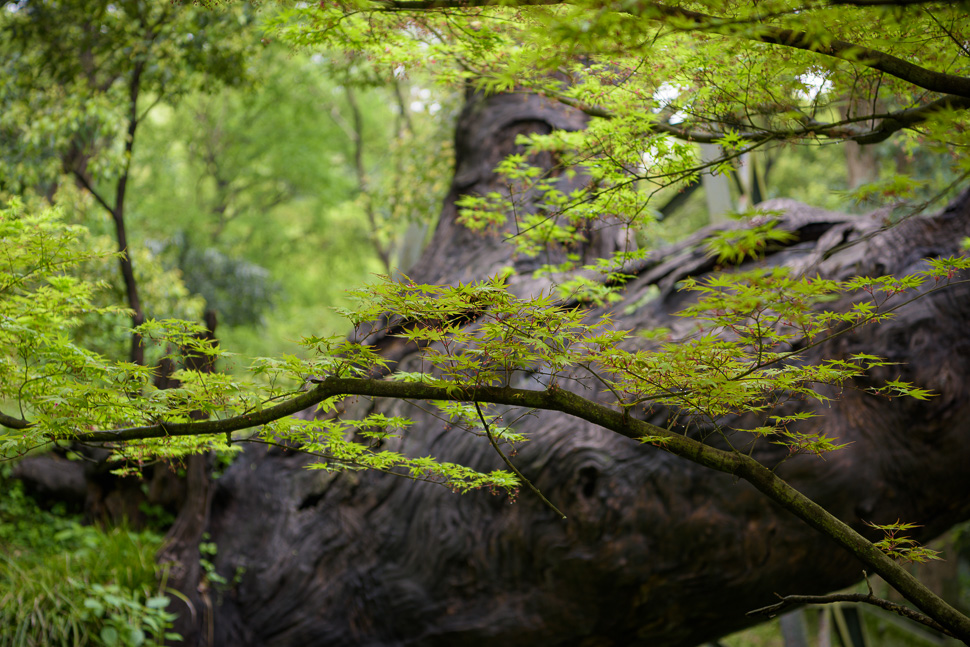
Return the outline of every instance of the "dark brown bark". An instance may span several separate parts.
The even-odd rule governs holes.
[[[174,598],[169,611],[178,614],[173,630],[182,636],[185,645],[211,644],[214,629],[213,620],[213,598],[201,562],[200,545],[208,524],[212,497],[211,456],[207,454],[197,454],[186,458],[185,498],[174,523],[167,533],[164,545],[157,556],[157,561],[167,569],[167,586],[182,593]],[[183,353],[184,369],[211,374],[216,368],[210,357],[189,351]],[[156,384],[157,388],[177,388],[181,383],[171,377],[176,367],[169,359],[168,365],[160,368]],[[212,344],[218,343],[215,334],[217,322],[215,313],[210,310],[205,313],[206,330],[200,337]],[[192,417],[198,420],[206,418],[202,412],[194,412]]]
[[[125,287],[129,308],[132,312],[132,327],[136,328],[146,322],[137,287],[125,223],[125,203],[128,179],[136,131],[139,124],[138,99],[141,87],[141,77],[146,64],[146,60],[140,60],[135,65],[129,85],[129,112],[125,143],[124,169],[115,187],[115,202],[111,214],[115,226],[117,243],[119,252],[119,264]],[[141,334],[132,332],[129,360],[138,365],[144,365],[144,348]]]
[[[145,317],[139,296],[127,234],[125,219],[125,204],[128,180],[135,136],[139,123],[137,107],[141,86],[141,77],[147,61],[141,60],[135,64],[128,87],[129,101],[129,110],[124,151],[124,159],[122,172],[115,185],[114,203],[110,205],[96,189],[87,167],[89,159],[86,153],[74,151],[64,163],[71,165],[69,169],[81,187],[88,191],[109,214],[114,225],[120,273],[122,278],[128,307],[131,312],[132,327],[136,328],[145,322]],[[144,349],[142,337],[138,332],[132,332],[128,361],[138,365],[144,365]]]
[[[146,321],[137,285],[126,228],[125,211],[128,184],[136,134],[141,121],[147,112],[139,113],[139,98],[142,94],[144,77],[147,68],[152,62],[152,50],[160,28],[172,15],[168,9],[163,9],[150,24],[146,14],[139,15],[135,21],[144,38],[141,44],[146,48],[133,63],[130,76],[127,80],[128,111],[120,174],[114,186],[114,197],[112,205],[94,188],[94,181],[88,168],[93,151],[87,147],[74,142],[63,160],[65,171],[74,175],[78,184],[93,195],[95,199],[110,215],[115,229],[119,266],[133,329],[141,325]],[[82,49],[80,59],[89,87],[104,92],[116,81],[117,77],[111,76],[99,82],[92,50]],[[128,360],[137,365],[144,365],[144,348],[142,336],[136,332],[132,332]],[[157,90],[160,96],[155,98],[156,104],[164,93],[164,85]]]
[[[439,487],[372,473],[333,474],[303,469],[308,459],[278,450],[249,449],[215,486],[208,530],[219,547],[217,569],[227,578],[245,567],[241,583],[215,602],[214,645],[693,645],[752,623],[744,612],[777,601],[773,594],[812,594],[836,589],[862,577],[859,562],[745,484],[565,415],[547,413],[523,418],[517,426],[532,438],[512,460],[569,518],[564,521],[524,490],[515,504],[484,492],[459,496]],[[849,388],[832,407],[817,410],[828,433],[853,444],[826,459],[799,457],[781,463],[777,473],[860,531],[865,521],[892,522],[898,518],[923,524],[921,538],[933,536],[970,513],[970,476],[964,468],[970,457],[970,343],[964,333],[970,317],[970,289],[963,286],[930,296],[901,311],[894,321],[839,337],[815,355],[844,356],[865,350],[903,363],[866,379],[906,378],[941,395],[927,402],[877,399]],[[453,200],[459,193],[496,189],[491,171],[520,133],[582,126],[582,117],[533,97],[497,97],[466,109],[459,127],[457,176],[430,249],[410,274],[417,281],[454,283],[488,276],[511,260],[500,239],[476,236],[456,225]],[[946,212],[885,230],[880,217],[848,217],[789,203],[776,203],[802,241],[768,259],[832,277],[911,272],[925,256],[953,254],[960,239],[970,233],[970,196],[965,195]],[[711,260],[691,242],[654,254],[641,264],[625,300],[613,308],[620,326],[635,329],[661,325],[684,331],[691,323],[671,316],[687,298],[675,290],[678,280],[713,269]],[[501,460],[483,439],[463,434],[404,402],[375,405],[361,400],[357,407],[407,414],[417,421],[403,445],[410,454],[435,456],[488,470],[502,467]],[[390,336],[381,342],[384,352],[407,367],[411,349]],[[585,252],[609,253],[619,237],[600,230]],[[773,466],[785,456],[782,447],[760,447],[755,456]],[[530,293],[543,285],[525,273],[513,281],[512,290]],[[649,422],[664,424],[666,413],[657,411]],[[660,290],[656,299],[643,299],[652,285]]]
[[[186,486],[187,496],[172,527],[167,534],[165,545],[156,558],[167,569],[167,586],[182,593],[182,597],[173,597],[169,610],[179,615],[172,630],[181,635],[186,645],[211,644],[213,629],[212,595],[204,579],[205,573],[201,566],[199,547],[209,520],[208,515],[211,503],[212,487],[209,462],[207,455],[193,455],[186,459]]]

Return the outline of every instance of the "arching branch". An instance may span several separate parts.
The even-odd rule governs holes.
[[[555,387],[539,391],[504,387],[471,387],[458,389],[426,384],[367,379],[330,377],[320,380],[312,390],[285,403],[260,412],[220,421],[208,421],[126,429],[115,432],[92,432],[79,434],[78,439],[86,441],[99,441],[209,433],[221,433],[253,426],[263,419],[270,421],[338,395],[362,395],[400,399],[441,400],[493,403],[561,412],[590,422],[626,437],[639,440],[650,438],[668,452],[709,468],[744,479],[765,495],[797,516],[810,526],[830,537],[878,573],[909,600],[964,641],[970,641],[970,620],[948,605],[923,586],[907,571],[853,529],[784,481],[771,470],[745,454],[716,448]]]
[[[970,78],[931,70],[876,49],[837,39],[821,41],[806,32],[758,23],[739,32],[737,20],[644,0],[622,6],[622,12],[647,19],[676,21],[675,28],[682,31],[701,31],[812,52],[882,72],[932,92],[970,98]],[[569,0],[514,0],[510,2],[497,2],[493,0],[378,0],[377,4],[382,10],[397,11],[421,11],[438,9],[498,6],[534,6],[570,4]],[[861,3],[868,7],[872,3]]]

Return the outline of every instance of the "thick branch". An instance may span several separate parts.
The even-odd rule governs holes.
[[[802,121],[802,127],[786,130],[763,130],[734,133],[739,140],[750,142],[759,142],[787,140],[809,137],[818,137],[854,141],[860,144],[871,144],[883,141],[899,130],[915,126],[926,121],[934,114],[944,109],[959,110],[970,109],[970,98],[953,95],[947,95],[925,105],[893,112],[860,116],[836,122],[826,123],[807,118]],[[662,121],[651,124],[653,129],[670,135],[678,139],[700,143],[716,143],[723,138],[723,134],[683,128]],[[607,119],[615,118],[615,114],[604,108],[588,105],[570,97],[548,95],[564,104],[578,109],[591,116]],[[870,129],[861,129],[855,123],[878,121],[878,126]]]
[[[667,451],[703,466],[744,479],[771,499],[848,550],[909,600],[964,641],[970,642],[970,620],[925,588],[907,571],[849,526],[829,513],[751,457],[738,453],[716,449],[696,440],[669,431],[555,387],[540,391],[492,387],[448,387],[423,384],[352,378],[332,378],[321,379],[315,388],[275,407],[225,420],[156,425],[112,431],[84,432],[77,435],[78,440],[93,442],[132,440],[170,436],[228,433],[273,421],[315,405],[331,397],[356,395],[400,399],[456,401],[490,403],[561,412],[587,421],[626,437],[641,441],[646,437]]]
[[[879,125],[870,131],[852,135],[848,138],[860,144],[880,143],[899,130],[917,125],[924,122],[937,112],[945,109],[960,110],[970,109],[970,98],[964,96],[948,95],[922,106],[875,117],[883,119]]]
[[[809,37],[803,32],[764,26],[762,31],[753,38],[759,41],[814,52],[874,69],[933,92],[970,98],[970,79],[927,69],[886,53],[870,48],[839,40],[833,40],[827,44],[821,44]]]
[[[926,4],[948,4],[941,0],[829,0],[828,6],[836,6],[847,5],[864,7],[885,6],[908,6]]]
[[[645,1],[624,6],[624,12],[649,19],[660,17],[679,19],[692,26],[684,30],[695,29],[713,32],[760,42],[813,52],[877,70],[930,91],[970,98],[970,78],[930,70],[879,50],[840,40],[833,40],[823,43],[804,32],[762,24],[748,32],[739,33],[733,20],[654,2]],[[445,8],[460,8],[494,6],[525,6],[571,4],[570,0],[514,0],[510,2],[490,0],[379,0],[377,4],[386,10],[417,11]]]
[[[12,429],[22,430],[29,428],[33,424],[24,419],[11,416],[4,413],[0,412],[0,425]]]
[[[547,6],[567,4],[567,0],[517,0],[513,2],[504,2],[492,0],[377,0],[377,3],[387,10],[394,11],[419,11],[449,8],[454,9],[495,6]]]
[[[750,33],[741,33],[742,37],[751,40],[814,52],[877,70],[933,92],[956,95],[970,98],[970,79],[927,69],[881,51],[844,41],[834,39],[826,43],[821,43],[804,32],[765,25]],[[648,16],[654,11],[664,16],[684,19],[702,29],[716,32],[729,26],[731,21],[718,17],[657,3],[650,2],[638,10]]]

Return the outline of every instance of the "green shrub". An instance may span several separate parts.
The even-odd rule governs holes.
[[[161,543],[161,537],[152,531],[136,532],[124,527],[105,529],[81,525],[78,520],[43,511],[24,493],[19,482],[3,483],[4,495],[0,500],[0,646],[92,645],[144,647],[163,644],[166,637],[177,638],[168,631],[175,616],[165,611],[168,600],[162,593],[153,557]]]

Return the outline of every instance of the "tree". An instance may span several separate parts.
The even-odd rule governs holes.
[[[500,153],[517,153],[500,165],[500,178],[487,177],[461,140],[453,194],[481,188],[478,194],[447,205],[435,242],[469,241],[477,254],[453,276],[429,255],[413,273],[426,285],[406,281],[378,286],[350,316],[360,335],[351,341],[308,338],[305,343],[320,354],[309,362],[262,360],[255,370],[270,383],[261,393],[238,396],[239,384],[211,375],[185,373],[183,388],[163,396],[151,389],[148,373],[127,367],[58,371],[62,350],[24,364],[60,386],[32,399],[32,418],[4,416],[3,423],[20,431],[4,438],[9,454],[52,437],[114,443],[159,438],[179,439],[149,447],[170,455],[213,443],[236,443],[233,432],[263,425],[249,440],[300,449],[321,459],[316,468],[370,468],[440,483],[459,490],[529,486],[523,475],[439,462],[408,452],[404,419],[379,412],[353,419],[348,394],[439,402],[440,415],[471,431],[479,444],[466,457],[477,464],[482,450],[525,441],[511,414],[481,408],[487,403],[558,411],[747,481],[780,506],[823,532],[888,581],[932,619],[967,642],[969,621],[933,597],[874,544],[794,490],[775,473],[798,475],[812,455],[843,456],[834,436],[814,426],[800,400],[828,401],[847,384],[881,397],[927,397],[924,383],[900,380],[885,361],[852,345],[865,325],[881,322],[910,289],[940,294],[968,264],[950,256],[965,227],[954,212],[927,223],[906,222],[909,239],[932,241],[925,267],[884,250],[878,224],[861,224],[861,242],[847,253],[893,261],[859,279],[820,263],[815,278],[762,268],[686,282],[706,300],[687,309],[707,327],[656,333],[653,347],[613,327],[603,315],[622,274],[655,275],[664,289],[715,262],[684,248],[680,270],[631,253],[630,236],[611,234],[608,226],[632,227],[648,210],[651,183],[692,180],[701,169],[690,141],[716,142],[729,151],[718,165],[751,148],[816,134],[870,141],[905,127],[923,127],[927,146],[959,145],[967,95],[961,67],[946,68],[944,50],[960,44],[957,7],[915,7],[921,19],[880,2],[818,4],[762,3],[756,16],[728,3],[677,7],[646,2],[613,11],[576,5],[563,9],[473,8],[469,17],[453,11],[427,12],[445,4],[377,3],[347,15],[314,8],[286,33],[305,42],[324,36],[363,49],[376,46],[393,69],[443,57],[461,63],[444,74],[458,80],[478,79],[485,89],[528,89],[551,98],[511,97],[492,105],[497,114],[518,114],[518,120],[489,117],[473,102],[464,120],[501,127]],[[825,111],[798,107],[799,73],[822,69],[837,93],[877,72],[891,77],[878,85],[881,100],[900,104],[888,113],[824,122]],[[344,631],[404,640],[466,631],[435,603],[421,605],[413,627],[367,632],[374,618],[354,606],[360,598],[343,595],[330,611],[345,618]],[[624,64],[661,40],[663,52],[705,81],[717,71],[718,87],[678,93],[678,103],[651,111],[660,81],[672,78],[671,68],[653,70]],[[710,248],[721,263],[761,255],[768,246],[790,243],[767,214],[751,229],[732,229]],[[911,59],[926,63],[926,70],[895,57],[911,46],[901,37],[880,51],[862,37],[847,45],[860,19],[877,17],[895,34],[928,36]],[[353,474],[308,483],[297,508],[309,510],[329,492],[352,493],[357,477]],[[615,609],[604,616],[622,639],[655,635],[629,611]],[[515,605],[496,609],[495,620],[476,634],[533,639],[516,621],[497,621]],[[196,334],[180,325],[151,322],[141,332],[190,345]],[[462,225],[515,235],[519,259],[502,252],[497,239],[475,239]],[[914,497],[941,524],[959,517],[921,488]],[[285,631],[263,621],[258,639],[300,640],[302,624]],[[29,357],[55,343],[42,338],[25,345],[14,336],[10,345]],[[900,80],[932,92],[950,92],[921,106]],[[583,491],[597,492],[599,469],[577,468]],[[514,269],[474,286],[463,282],[511,261]],[[769,44],[792,50],[768,75]],[[691,626],[663,634],[672,642],[700,639]],[[398,590],[394,618],[401,617],[413,591]],[[576,105],[595,118],[584,131],[582,114],[562,110],[559,104]],[[827,214],[794,228],[817,235]],[[723,71],[729,61],[751,67],[749,77]],[[323,407],[315,419],[287,417],[311,406]],[[423,352],[400,367],[408,341]],[[347,580],[350,592],[368,582],[368,571]],[[601,636],[603,616],[591,620],[586,636]],[[667,295],[657,306],[688,305],[689,299]],[[189,420],[200,409],[221,417],[204,423]],[[623,590],[632,597],[645,585],[633,576]],[[38,380],[28,369],[26,378],[10,371],[10,385]],[[535,296],[539,287],[563,288],[558,297]],[[946,324],[959,319],[959,305],[938,318]],[[819,259],[842,250],[822,240]],[[820,307],[841,294],[848,309]],[[910,191],[912,184],[893,179],[892,191]],[[70,407],[72,418],[54,415],[54,405]],[[196,342],[196,352],[215,354],[217,350]],[[226,628],[245,638],[246,624]],[[395,367],[398,381],[378,377]],[[949,225],[942,242],[931,233]],[[665,334],[682,340],[663,344]]]
[[[245,76],[243,52],[247,44],[237,28],[252,18],[245,8],[228,12],[208,12],[175,5],[158,6],[139,2],[89,3],[4,2],[0,30],[5,35],[1,54],[5,74],[14,81],[5,86],[0,98],[10,118],[3,126],[3,139],[24,144],[11,146],[0,161],[0,188],[18,194],[38,190],[51,199],[64,173],[86,190],[110,217],[118,249],[117,260],[134,329],[144,322],[146,317],[136,280],[125,210],[136,137],[152,109],[164,100],[174,102],[205,80],[216,84],[240,84]],[[145,361],[142,339],[136,331],[131,338],[129,360],[140,365]]]
[[[345,99],[340,64],[323,56],[298,53],[270,41],[250,54],[247,67],[253,83],[244,87],[226,87],[188,95],[172,110],[163,110],[144,128],[134,162],[132,227],[136,243],[147,244],[180,270],[191,291],[204,295],[237,350],[261,355],[276,352],[273,347],[239,348],[240,327],[260,328],[252,336],[298,338],[307,328],[341,330],[345,323],[323,304],[343,304],[343,286],[357,284],[383,269],[379,258],[393,259],[395,240],[409,222],[424,222],[437,210],[440,191],[421,192],[432,184],[412,172],[419,169],[446,188],[449,147],[417,165],[403,153],[423,144],[431,128],[448,129],[448,123],[432,124],[429,115],[388,107],[399,91],[375,86],[360,70],[353,94],[361,103],[356,113]],[[358,191],[357,172],[364,172],[366,195]],[[293,265],[305,268],[294,276]]]
[[[216,484],[210,533],[220,548],[217,569],[227,577],[245,567],[243,580],[215,614],[226,643],[295,645],[310,642],[396,644],[581,644],[582,640],[634,644],[696,645],[759,620],[744,613],[777,601],[775,594],[824,593],[861,579],[864,567],[742,482],[670,457],[568,415],[503,407],[487,408],[531,441],[502,447],[511,460],[568,519],[563,520],[523,486],[513,506],[484,489],[462,494],[377,474],[338,475],[304,471],[314,460],[289,451],[247,452]],[[877,373],[846,384],[847,400],[814,407],[827,434],[850,446],[821,458],[791,457],[785,446],[764,447],[755,453],[795,486],[875,541],[882,537],[861,522],[890,523],[899,518],[926,524],[907,535],[923,541],[958,518],[968,485],[959,466],[964,462],[964,383],[958,358],[966,347],[960,310],[962,292],[899,312],[896,320],[835,341],[818,352],[844,357],[858,351],[886,354],[908,366],[886,369],[885,377],[910,379],[941,394],[927,401],[873,398],[852,389],[879,377]],[[421,401],[393,404],[362,400],[349,406],[346,415],[403,414],[414,422],[400,441],[412,456],[433,455],[488,471],[504,465],[482,438],[462,431],[461,420],[441,420],[441,411]],[[684,305],[685,295],[671,288],[693,268],[713,265],[701,249],[689,254],[682,246],[657,257],[617,307],[619,326],[642,330],[653,325],[690,325],[668,313]],[[929,240],[923,226],[953,233],[946,218],[849,247],[819,270],[882,264],[899,249],[887,268],[909,263],[902,236]],[[864,239],[880,228],[879,218],[850,218],[803,208],[792,209],[804,238],[826,233],[816,256],[825,256],[839,241]],[[409,370],[421,360],[390,337],[380,345]],[[771,263],[803,261],[808,242],[772,257]],[[783,413],[813,411],[811,403],[790,404]],[[663,409],[647,419],[667,425]],[[527,375],[515,383],[537,389]],[[467,428],[482,434],[482,426],[466,420]],[[732,416],[723,425],[745,425]]]

